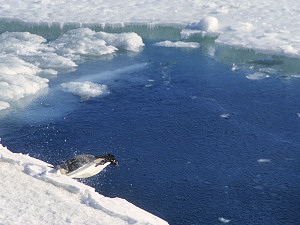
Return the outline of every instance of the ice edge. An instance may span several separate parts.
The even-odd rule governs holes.
[[[163,224],[168,224],[167,222],[142,209],[135,206],[124,199],[118,198],[108,198],[96,192],[94,188],[93,188],[61,174],[57,170],[50,168],[51,164],[45,162],[29,156],[29,155],[18,154],[12,152],[0,144],[0,162],[7,162],[19,167],[21,171],[28,175],[40,180],[61,188],[78,195],[82,203],[93,208],[100,210],[110,216],[119,218],[125,221],[129,224],[151,224],[156,225]]]

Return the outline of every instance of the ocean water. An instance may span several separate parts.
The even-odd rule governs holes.
[[[237,50],[214,45],[212,40],[198,40],[202,47],[195,49],[167,48],[153,45],[160,38],[147,36],[144,40],[146,47],[138,53],[121,52],[110,58],[89,60],[81,64],[75,72],[61,74],[50,82],[49,89],[32,99],[25,99],[23,104],[9,113],[1,116],[0,141],[12,151],[25,153],[53,164],[57,164],[77,154],[96,154],[113,153],[119,162],[119,167],[110,166],[102,174],[80,181],[96,188],[98,192],[106,196],[124,198],[138,206],[168,221],[171,225],[196,224],[297,224],[299,220],[300,199],[299,195],[300,179],[300,134],[299,130],[300,120],[300,78],[294,75],[298,67],[294,60],[276,56],[268,56],[250,51]],[[110,93],[99,97],[83,99],[61,89],[60,83],[79,79],[85,79],[107,85]]]

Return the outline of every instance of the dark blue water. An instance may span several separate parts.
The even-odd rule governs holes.
[[[76,154],[96,154],[113,153],[119,161],[120,167],[109,167],[105,172],[81,181],[96,188],[98,192],[106,196],[124,198],[142,208],[166,220],[172,225],[193,224],[222,224],[226,218],[230,224],[299,224],[300,218],[300,117],[296,114],[300,112],[300,79],[280,79],[277,73],[264,80],[249,80],[245,76],[254,72],[246,68],[233,72],[230,64],[224,64],[207,55],[204,47],[196,50],[186,50],[171,48],[155,47],[151,41],[146,42],[146,46],[140,54],[130,55],[121,52],[111,60],[88,61],[80,66],[76,72],[62,75],[50,83],[50,90],[27,106],[1,119],[0,135],[3,143],[12,151],[26,153],[56,165]],[[108,85],[111,93],[106,96],[82,100],[77,96],[62,91],[58,85],[62,82],[69,81],[92,74],[93,79]],[[120,73],[111,72],[137,64],[135,68]],[[111,71],[104,77],[102,71]]]

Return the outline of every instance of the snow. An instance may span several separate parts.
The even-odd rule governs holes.
[[[16,224],[38,224],[36,225],[49,224],[49,220],[53,224],[88,224],[92,225],[101,224],[113,224],[117,225],[122,224],[148,224],[159,225],[168,223],[153,215],[137,207],[125,200],[120,198],[111,198],[105,197],[98,193],[91,187],[81,183],[64,175],[60,175],[58,171],[50,168],[50,164],[26,155],[13,153],[6,148],[0,145],[0,176],[1,182],[0,197],[0,218],[1,224],[11,225]]]

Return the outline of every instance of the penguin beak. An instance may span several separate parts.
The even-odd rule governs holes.
[[[118,166],[118,162],[117,161],[114,161],[110,163],[114,165],[117,166]]]

